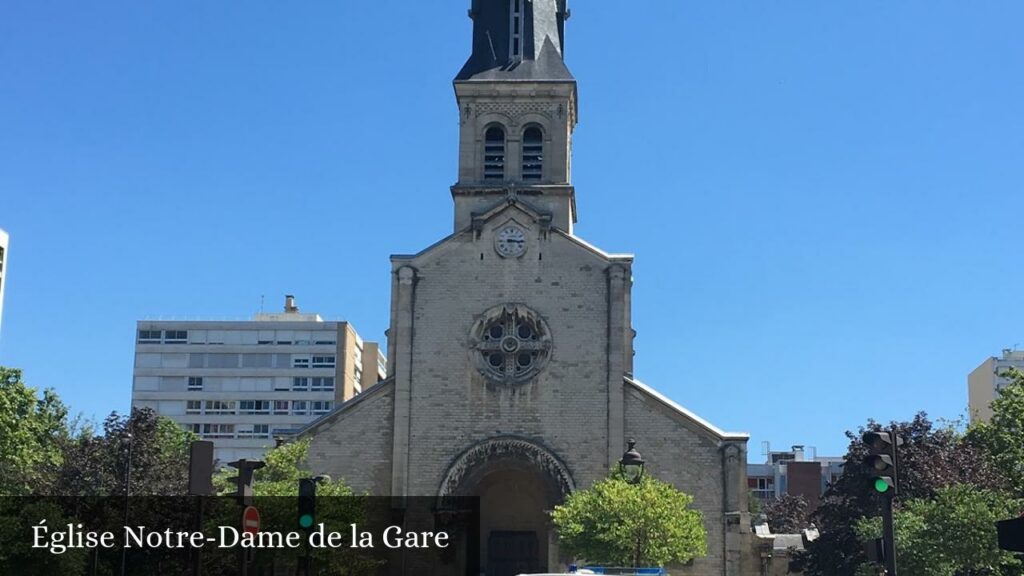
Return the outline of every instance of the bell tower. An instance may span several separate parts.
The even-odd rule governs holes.
[[[574,191],[570,178],[572,134],[577,120],[577,83],[564,62],[564,25],[569,16],[565,0],[473,0],[469,14],[473,22],[472,54],[453,82],[460,113],[460,146],[458,181],[451,189],[455,207],[455,231],[475,225],[475,217],[488,211],[499,203],[514,199],[527,203],[553,226],[571,234],[576,217]]]

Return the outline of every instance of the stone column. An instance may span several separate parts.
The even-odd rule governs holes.
[[[409,266],[402,266],[398,271],[395,333],[389,336],[395,340],[395,364],[394,369],[395,387],[393,443],[391,495],[397,497],[404,497],[408,495],[408,469],[410,434],[412,356],[416,270]]]
[[[613,264],[608,269],[608,323],[607,346],[608,424],[607,448],[609,469],[617,465],[623,451],[625,442],[624,433],[624,398],[623,381],[626,370],[625,355],[626,351],[625,338],[627,330],[632,330],[628,325],[628,314],[626,307],[627,282],[629,281],[629,272],[627,267],[620,264]]]
[[[751,533],[747,499],[746,474],[746,441],[726,441],[721,448],[723,471],[723,501],[725,524],[725,576],[737,576],[748,573],[757,566],[755,545]]]

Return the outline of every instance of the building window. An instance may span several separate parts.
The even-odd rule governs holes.
[[[161,343],[161,330],[140,330],[138,343]]]
[[[484,180],[504,180],[505,174],[505,132],[500,126],[493,126],[488,128],[485,134],[484,159]]]
[[[280,401],[274,401],[274,415],[287,415],[289,412],[289,401],[286,400]]]
[[[317,415],[321,415],[329,413],[333,406],[333,402],[329,401],[311,401],[312,414]]]
[[[201,401],[197,400],[188,400],[186,406],[186,414],[201,414]]]
[[[243,400],[239,402],[239,414],[269,414],[270,410],[270,401],[252,400]]]
[[[190,391],[203,391],[203,377],[189,377],[188,382],[187,389]]]
[[[336,364],[336,357],[332,355],[330,356],[312,356],[312,368],[334,368]]]
[[[233,424],[204,424],[202,427],[202,436],[205,438],[234,438],[235,428]]]
[[[510,304],[489,309],[475,324],[471,333],[471,345],[476,351],[475,358],[477,367],[484,376],[497,383],[512,384],[524,382],[539,372],[547,361],[552,345],[550,333],[545,322],[534,312],[520,305]]]
[[[543,133],[539,127],[535,126],[530,126],[523,132],[522,155],[522,176],[523,180],[538,180],[542,179],[543,169]]]
[[[308,408],[308,403],[305,401],[293,401],[292,406],[292,411],[294,415],[306,415]]]
[[[310,378],[306,377],[294,377],[293,380],[293,391],[309,391]]]
[[[770,500],[775,498],[774,479],[769,477],[757,477],[755,478],[748,478],[748,485],[753,495],[761,500]]]
[[[238,438],[265,438],[269,437],[269,424],[255,424],[253,425],[244,425],[239,427],[237,432]]]
[[[312,378],[312,385],[310,389],[312,391],[334,391],[335,387],[335,381],[334,377],[323,377],[321,378]]]
[[[164,335],[164,339],[165,343],[172,344],[183,343],[181,344],[187,343],[187,331],[183,331],[167,330]]]
[[[234,402],[214,400],[207,400],[205,406],[205,414],[212,415],[229,415],[235,413],[235,407]]]
[[[310,368],[310,356],[294,356],[292,359],[292,368]]]

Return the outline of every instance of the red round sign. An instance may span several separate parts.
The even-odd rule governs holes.
[[[243,532],[255,534],[259,532],[260,522],[260,515],[258,509],[252,506],[249,506],[244,509],[242,523]]]

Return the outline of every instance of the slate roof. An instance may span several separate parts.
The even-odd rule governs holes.
[[[575,81],[564,62],[564,22],[567,16],[566,0],[520,0],[524,18],[521,54],[517,55],[512,54],[510,38],[512,11],[509,3],[518,0],[474,0],[470,13],[474,22],[472,54],[456,78],[456,82],[505,80],[512,81]]]

